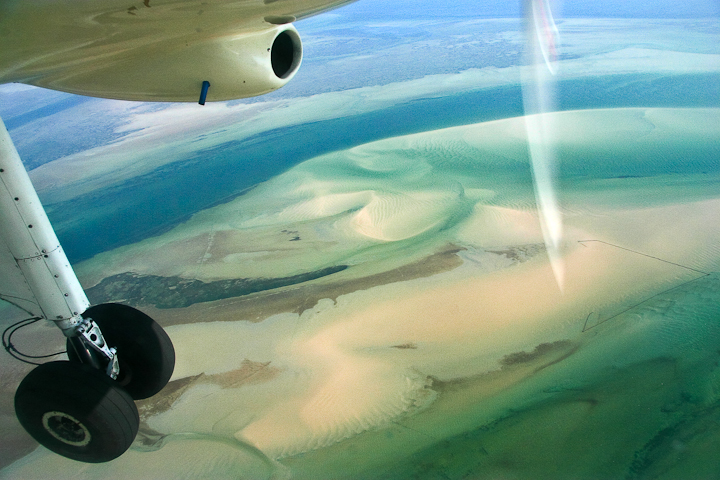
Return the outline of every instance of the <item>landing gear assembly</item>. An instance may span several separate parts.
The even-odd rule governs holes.
[[[92,320],[101,330],[106,341],[123,353],[117,356],[119,369],[115,382],[137,400],[148,398],[159,392],[167,383],[172,375],[175,361],[174,349],[170,339],[161,327],[153,319],[142,312],[126,305],[109,303],[90,307],[82,316]],[[67,342],[67,352],[70,362],[81,363],[82,355],[92,355],[93,347],[81,340],[79,348],[77,339],[69,338]]]
[[[138,411],[133,400],[155,396],[168,382],[174,369],[175,353],[169,337],[157,323],[139,310],[118,303],[91,306],[55,234],[4,125],[0,119],[0,243],[4,243],[12,258],[2,257],[0,263],[24,290],[24,297],[13,296],[13,303],[29,313],[33,320],[44,318],[54,322],[67,338],[68,361],[49,362],[38,366],[20,383],[15,396],[15,410],[20,423],[34,439],[53,452],[75,460],[92,463],[107,462],[123,454],[134,441],[139,425]]]
[[[89,308],[83,315],[85,323],[77,328],[78,335],[67,339],[69,361],[57,361],[40,365],[27,375],[18,388],[15,398],[15,410],[20,423],[36,441],[56,453],[72,459],[92,463],[109,461],[124,453],[132,443],[137,433],[139,424],[138,412],[133,400],[147,398],[156,394],[167,384],[173,371],[175,358],[174,349],[169,338],[162,328],[147,315],[129,306],[118,304],[102,304]]]

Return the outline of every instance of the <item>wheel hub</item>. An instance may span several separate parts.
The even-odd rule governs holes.
[[[64,412],[51,411],[45,413],[42,418],[42,422],[45,430],[58,440],[66,444],[73,446],[80,447],[88,445],[91,439],[91,435],[87,428],[78,420],[74,417]]]

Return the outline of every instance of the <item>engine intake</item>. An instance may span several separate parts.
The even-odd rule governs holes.
[[[300,65],[302,58],[302,46],[300,38],[295,29],[289,29],[279,33],[275,39],[271,48],[271,65],[276,76],[280,79],[285,79],[294,75]]]
[[[165,45],[154,45],[150,48],[138,48],[80,63],[76,62],[68,69],[57,69],[48,74],[18,81],[43,87],[84,95],[125,100],[154,101],[197,101],[205,80],[211,85],[207,93],[207,101],[220,101],[261,95],[282,87],[295,75],[302,61],[302,42],[295,28],[290,24],[272,26],[266,30],[230,37],[213,38],[195,43],[174,41]]]

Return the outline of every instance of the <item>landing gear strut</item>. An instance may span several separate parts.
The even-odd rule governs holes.
[[[89,302],[59,242],[4,125],[0,119],[0,238],[12,256],[16,267],[2,274],[14,275],[17,284],[27,287],[23,300],[31,317],[50,319],[59,327],[67,338],[69,361],[41,364],[20,383],[15,398],[15,410],[21,424],[35,440],[52,451],[72,459],[92,463],[109,461],[124,453],[134,440],[139,426],[138,412],[133,400],[150,397],[160,391],[168,382],[174,369],[175,353],[170,339],[160,326],[144,313],[125,305],[105,304],[89,308]]]

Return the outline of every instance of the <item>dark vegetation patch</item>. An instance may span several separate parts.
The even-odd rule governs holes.
[[[287,277],[219,280],[210,282],[183,278],[178,276],[166,277],[126,272],[103,279],[98,285],[85,290],[92,305],[110,302],[121,302],[136,306],[154,306],[160,309],[188,307],[193,304],[237,297],[305,282],[330,275],[346,269],[347,265],[339,265]]]
[[[556,342],[538,344],[531,352],[520,351],[522,352],[516,352],[505,356],[499,361],[503,366],[507,366],[530,362],[535,360],[551,352],[566,348],[572,344],[569,340],[554,341]]]
[[[404,344],[394,345],[390,348],[403,349],[416,349],[419,347],[414,343],[406,343]]]
[[[545,244],[529,244],[527,245],[514,246],[501,250],[488,250],[489,253],[493,253],[499,255],[503,255],[514,261],[520,262],[524,262],[537,255],[545,252]]]

